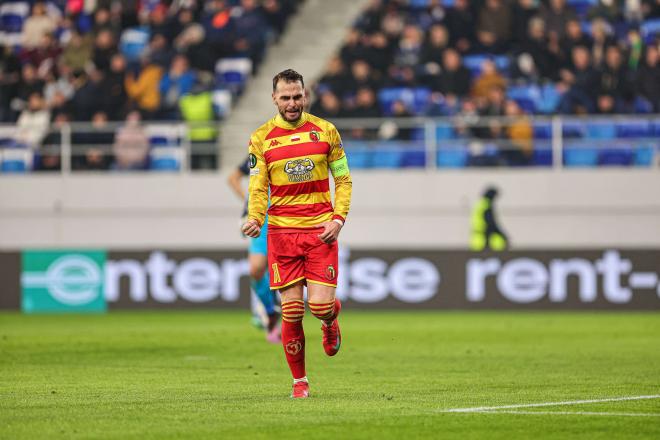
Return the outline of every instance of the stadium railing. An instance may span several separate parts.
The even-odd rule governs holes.
[[[332,119],[342,135],[352,169],[396,169],[400,168],[457,169],[472,167],[542,167],[560,169],[579,167],[658,167],[660,154],[660,115],[582,116],[567,116],[506,118],[498,117],[459,116],[448,118],[408,117],[404,118]],[[101,126],[83,122],[49,126],[36,148],[21,142],[27,136],[15,125],[0,125],[0,174],[47,171],[66,173],[83,171],[126,170],[115,159],[116,134],[126,123],[107,123]],[[216,164],[225,165],[222,159],[224,148],[219,142],[217,132],[223,128],[216,123],[189,124],[169,121],[156,121],[142,124],[138,130],[149,145],[136,146],[147,152],[144,162],[127,168],[134,171],[164,171],[184,173],[218,168]]]

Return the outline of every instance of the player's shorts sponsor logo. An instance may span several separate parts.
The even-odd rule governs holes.
[[[250,168],[255,168],[257,164],[257,160],[256,156],[252,153],[250,153],[248,159],[248,163]]]
[[[320,138],[320,136],[318,132],[314,131],[311,131],[309,132],[310,140],[314,142],[319,142]]]
[[[302,345],[301,341],[297,340],[292,340],[286,344],[285,349],[287,353],[294,356],[299,353],[302,349]]]
[[[325,275],[328,280],[334,280],[336,276],[336,272],[333,266],[331,265],[329,265],[326,269]]]
[[[307,157],[303,159],[299,159],[287,161],[284,167],[284,170],[287,175],[290,182],[300,182],[312,180],[312,171],[315,166],[313,161]]]

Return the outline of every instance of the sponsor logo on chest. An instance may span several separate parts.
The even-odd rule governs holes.
[[[315,166],[313,161],[309,158],[300,159],[290,160],[285,163],[284,170],[290,182],[301,182],[308,181],[312,180],[312,171]]]

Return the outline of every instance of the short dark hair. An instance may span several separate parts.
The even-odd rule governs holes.
[[[303,76],[299,73],[291,69],[287,69],[274,76],[273,80],[273,92],[275,92],[277,85],[280,80],[284,80],[287,83],[295,82],[300,81],[304,90],[304,83]]]

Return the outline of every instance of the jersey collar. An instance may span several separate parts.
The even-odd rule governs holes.
[[[296,123],[291,123],[285,120],[279,113],[275,116],[274,121],[275,125],[281,128],[286,129],[294,129],[298,128],[307,122],[308,118],[308,114],[306,112],[302,112],[301,116]]]

